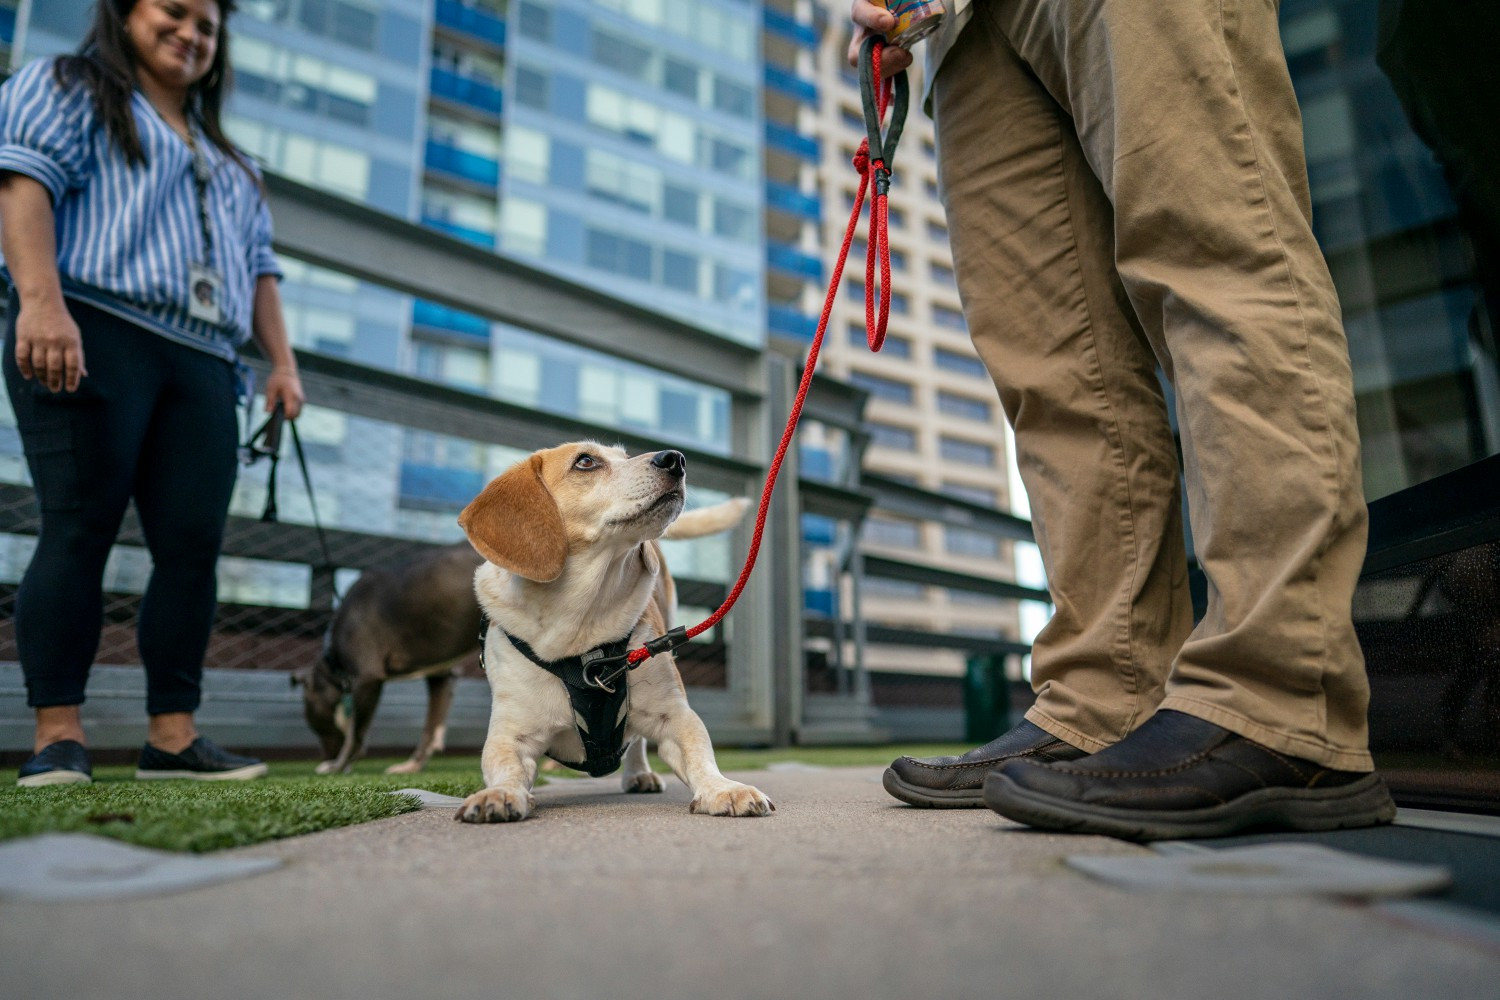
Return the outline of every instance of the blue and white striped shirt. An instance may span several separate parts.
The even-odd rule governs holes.
[[[21,173],[42,183],[51,194],[57,227],[57,258],[64,294],[111,312],[168,338],[234,361],[237,347],[250,337],[255,282],[263,274],[282,276],[271,249],[271,215],[256,181],[201,134],[194,137],[213,171],[207,194],[213,239],[211,265],[225,277],[220,297],[221,324],[213,325],[189,316],[189,266],[203,259],[203,237],[190,148],[138,90],[133,95],[134,116],[147,163],[130,166],[95,114],[92,99],[81,82],[70,89],[57,85],[51,58],[27,64],[0,87],[0,170]]]

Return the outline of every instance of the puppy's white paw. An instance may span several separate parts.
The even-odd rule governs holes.
[[[424,763],[413,760],[407,760],[407,761],[386,767],[384,774],[412,774],[421,772],[424,767]]]
[[[627,793],[659,793],[664,791],[664,783],[659,775],[651,771],[646,771],[622,776],[622,790]]]
[[[352,769],[352,765],[346,764],[341,766],[337,760],[327,760],[320,763],[315,767],[315,773],[319,775],[324,775],[338,773],[349,773]]]
[[[690,806],[690,812],[721,816],[764,816],[775,810],[775,806],[764,794],[754,787],[736,782],[727,782],[720,787],[696,795]]]
[[[529,815],[534,805],[534,797],[528,789],[487,788],[468,796],[455,813],[455,820],[471,823],[497,823],[523,820]]]

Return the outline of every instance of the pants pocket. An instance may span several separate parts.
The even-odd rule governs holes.
[[[52,417],[44,421],[34,422],[33,426],[18,428],[35,489],[39,508],[43,511],[77,510],[83,506],[82,477],[71,424],[66,418]]]

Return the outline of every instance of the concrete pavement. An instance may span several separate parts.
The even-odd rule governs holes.
[[[1068,854],[1127,854],[1144,850],[1115,840],[1027,832],[986,811],[917,811],[892,802],[879,785],[878,768],[744,773],[776,801],[779,812],[765,819],[721,819],[689,815],[687,790],[671,778],[664,796],[622,796],[615,779],[556,780],[540,791],[534,818],[515,825],[469,826],[438,809],[242,850],[237,855],[281,857],[283,868],[245,880],[142,901],[0,905],[0,997],[33,1000],[316,997],[422,1000],[457,998],[789,998],[1208,997],[1217,1000],[1316,997],[1496,997],[1500,949],[1405,923],[1376,908],[1324,900],[1124,892],[1063,868]]]

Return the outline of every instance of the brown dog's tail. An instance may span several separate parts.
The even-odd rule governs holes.
[[[731,530],[740,523],[749,504],[748,498],[738,497],[712,506],[685,511],[667,528],[662,537],[666,539],[692,539]]]

